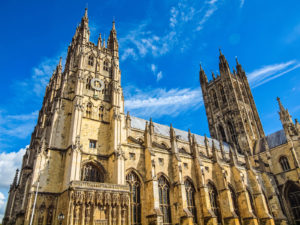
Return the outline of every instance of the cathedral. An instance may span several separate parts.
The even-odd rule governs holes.
[[[201,66],[199,75],[211,138],[175,128],[139,118],[124,112],[124,100],[121,83],[121,71],[119,67],[119,54],[117,34],[114,21],[107,42],[99,36],[97,45],[89,41],[90,34],[87,9],[68,48],[68,52],[64,69],[60,60],[46,88],[42,107],[21,167],[17,172],[10,188],[3,224],[30,225],[147,225],[275,225],[300,224],[300,171],[299,167],[300,155],[300,125],[296,119],[294,123],[290,115],[278,97],[279,115],[283,129],[269,135],[265,135],[244,69],[237,60],[235,70],[231,71],[225,57],[220,50],[219,61],[219,75],[214,75],[210,82]]]

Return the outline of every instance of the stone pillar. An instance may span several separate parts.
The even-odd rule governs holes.
[[[233,179],[235,184],[237,196],[237,200],[240,216],[243,224],[252,225],[258,225],[258,222],[255,215],[253,214],[250,201],[247,190],[245,185],[244,176],[237,166],[237,161],[238,161],[235,149],[230,149],[229,156],[230,154],[230,159],[231,171]]]
[[[198,190],[196,202],[199,201],[200,204],[197,206],[197,212],[198,217],[197,219],[199,224],[212,225],[217,225],[218,223],[216,218],[213,212],[212,213],[209,197],[209,195],[205,181],[206,181],[205,176],[203,163],[202,163],[197,144],[196,140],[194,135],[190,135],[189,139],[191,148],[192,151],[194,164],[196,177],[196,190]]]
[[[146,199],[147,207],[145,211],[147,212],[146,217],[148,221],[147,224],[157,225],[161,225],[162,223],[162,214],[159,208],[159,202],[158,183],[156,174],[155,163],[155,154],[152,150],[152,134],[149,130],[148,122],[146,122],[145,133],[144,135],[145,139],[145,162],[146,178],[145,187]]]

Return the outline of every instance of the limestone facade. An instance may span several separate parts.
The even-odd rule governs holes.
[[[48,225],[52,224],[91,225],[126,225],[209,224],[248,225],[299,224],[300,219],[299,156],[300,152],[299,139],[300,126],[298,122],[293,123],[289,114],[278,99],[280,106],[280,118],[283,124],[283,130],[269,136],[265,136],[245,73],[238,62],[237,71],[231,72],[224,56],[220,53],[220,69],[221,75],[208,82],[204,70],[200,68],[200,79],[208,120],[211,138],[205,137],[156,123],[151,120],[147,121],[124,113],[124,100],[121,84],[121,72],[119,66],[118,41],[114,21],[107,43],[99,36],[97,46],[89,41],[88,15],[86,10],[69,47],[64,71],[60,61],[47,86],[42,108],[28,148],[24,156],[21,170],[17,172],[10,190],[3,224],[26,224]],[[65,215],[63,220],[57,220],[60,214]]]

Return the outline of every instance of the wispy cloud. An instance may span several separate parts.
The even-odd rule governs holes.
[[[155,32],[151,27],[152,24],[150,19],[134,25],[134,28],[128,31],[126,36],[120,38],[119,41],[121,48],[119,49],[125,49],[121,53],[121,60],[125,60],[130,57],[136,60],[137,58],[149,55],[156,57],[164,55],[174,48],[174,46],[180,46],[179,50],[183,51],[187,46],[187,40],[190,38],[195,38],[194,35],[185,35],[192,30],[199,31],[203,29],[204,25],[218,8],[218,0],[212,0],[206,1],[202,4],[195,3],[184,0],[180,0],[176,5],[172,6],[169,10],[169,16],[168,21],[162,21],[162,24],[165,23],[165,29],[161,32],[157,31]]]
[[[291,61],[275,64],[264,66],[248,74],[248,78],[249,82],[253,88],[257,87],[263,84],[281,76],[296,69],[300,67],[300,63],[299,62],[295,60],[291,60]]]
[[[244,6],[245,0],[240,0],[240,8],[242,8]]]
[[[166,115],[173,117],[185,112],[187,110],[193,109],[194,110],[199,108],[202,104],[202,95],[200,89],[191,89],[187,88],[183,89],[172,89],[168,90],[159,88],[146,91],[142,91],[138,89],[135,89],[133,94],[132,94],[126,98],[125,103],[126,110],[130,110],[132,115],[144,117],[155,117],[157,118]]]
[[[10,137],[16,137],[21,139],[25,139],[26,138],[30,135],[33,130],[38,115],[38,111],[36,111],[26,114],[12,115],[8,115],[0,111],[0,132],[4,137],[4,134],[7,138]]]
[[[156,79],[156,81],[157,81],[161,80],[163,76],[162,71],[157,72],[157,66],[155,64],[151,64],[151,70],[154,75],[155,75]]]

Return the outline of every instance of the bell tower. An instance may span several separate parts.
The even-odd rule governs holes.
[[[237,60],[236,61],[236,70],[230,71],[229,64],[220,50],[219,61],[219,67],[220,75],[215,76],[214,73],[212,74],[213,80],[209,82],[202,67],[200,65],[200,83],[202,90],[203,98],[210,131],[211,137],[230,143],[235,146],[240,153],[246,151],[252,154],[255,141],[265,136],[249,85],[245,72]]]

